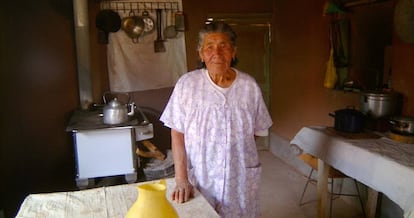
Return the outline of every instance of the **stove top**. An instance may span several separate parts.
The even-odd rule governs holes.
[[[120,124],[114,125],[103,124],[103,120],[102,111],[100,110],[95,110],[91,111],[87,110],[76,110],[72,115],[66,128],[67,133],[68,132],[73,132],[83,130],[103,129],[106,128],[123,128],[127,127],[130,128],[133,126],[139,126],[141,122],[138,122],[138,118],[139,114],[132,117],[131,118],[128,122]]]

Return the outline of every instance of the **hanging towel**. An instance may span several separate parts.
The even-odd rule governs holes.
[[[334,88],[337,81],[336,66],[335,68],[334,59],[334,52],[333,48],[331,48],[329,58],[327,63],[327,67],[325,75],[324,86],[326,88],[330,88],[330,89]]]

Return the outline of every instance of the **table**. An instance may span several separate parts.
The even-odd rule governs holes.
[[[334,131],[329,131],[330,127],[316,126],[308,126],[301,129],[290,142],[291,145],[298,146],[302,152],[308,153],[318,158],[318,179],[317,183],[318,201],[318,217],[326,217],[327,190],[328,172],[331,166],[364,184],[369,187],[368,200],[366,212],[368,217],[375,217],[376,198],[377,192],[381,192],[401,207],[404,212],[404,217],[414,218],[414,184],[412,180],[414,179],[414,144],[401,143],[390,139],[384,136],[370,137],[349,137],[353,134],[339,134]],[[357,133],[352,136],[358,136]]]
[[[124,218],[128,210],[136,200],[138,195],[136,187],[147,182],[129,184],[97,188],[78,191],[49,193],[41,194],[32,194],[26,197],[19,209],[16,218],[43,218],[68,217],[79,218],[83,217],[118,218]],[[167,198],[176,210],[180,218],[190,218],[194,217],[205,218],[219,218],[219,216],[203,196],[196,189],[194,198],[187,202],[182,204],[172,202],[169,196],[175,185],[174,179],[166,179],[167,187]],[[159,182],[157,180],[149,182]]]

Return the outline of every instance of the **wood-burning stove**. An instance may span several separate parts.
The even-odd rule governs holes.
[[[138,116],[144,114],[140,113],[135,117],[127,122],[117,125],[108,125],[103,123],[101,110],[96,110],[92,111],[86,110],[76,110],[71,117],[68,125],[66,131],[71,132],[73,137],[74,145],[75,160],[77,173],[75,178],[77,186],[81,189],[88,187],[91,180],[95,178],[102,177],[124,175],[126,182],[131,183],[135,182],[137,178],[137,169],[139,166],[139,157],[135,154],[136,146],[136,141],[146,140],[153,138],[153,128],[152,123],[146,122],[139,122]],[[144,116],[142,120],[147,120]]]

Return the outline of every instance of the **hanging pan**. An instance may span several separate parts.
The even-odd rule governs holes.
[[[127,35],[131,38],[134,43],[138,43],[138,41],[139,37],[143,34],[145,26],[145,24],[142,18],[143,17],[137,16],[135,15],[133,11],[134,10],[131,10],[128,17],[123,18],[122,21],[122,28]]]
[[[144,22],[145,26],[144,27],[144,32],[143,34],[145,35],[153,32],[155,28],[155,24],[154,19],[150,16],[148,11],[146,10],[145,9],[142,13],[142,18]]]
[[[118,13],[114,11],[109,9],[104,9],[106,10],[102,10],[97,14],[96,19],[96,26],[98,29],[98,39],[99,43],[102,43],[107,44],[108,42],[108,34],[111,32],[117,32],[121,27],[121,19]]]

